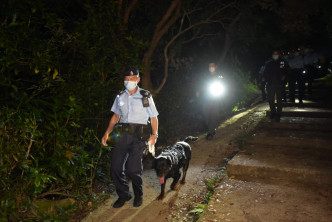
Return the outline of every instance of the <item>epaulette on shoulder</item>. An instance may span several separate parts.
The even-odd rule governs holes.
[[[118,97],[124,93],[126,91],[124,90],[120,91],[119,92],[117,95],[117,97]]]
[[[151,95],[151,93],[147,90],[142,89],[141,88],[140,93],[143,97],[148,97],[148,99]]]

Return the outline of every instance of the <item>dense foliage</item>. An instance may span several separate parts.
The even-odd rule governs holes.
[[[112,18],[112,9],[102,10],[104,5],[85,5],[85,11],[73,7],[66,1],[9,1],[6,6],[1,7],[0,59],[1,73],[0,147],[1,219],[13,221],[18,220],[24,215],[42,215],[31,202],[36,199],[43,198],[75,197],[83,201],[89,200],[93,194],[85,191],[91,191],[98,164],[102,162],[104,166],[109,166],[108,160],[109,150],[100,147],[98,140],[98,130],[104,130],[109,113],[109,108],[113,95],[121,88],[118,74],[125,61],[134,65],[137,58],[135,50],[130,54],[119,52],[112,35],[107,35],[112,24],[101,18]],[[110,180],[106,170],[99,175]],[[138,44],[134,50],[141,49]],[[99,12],[109,13],[104,16]]]

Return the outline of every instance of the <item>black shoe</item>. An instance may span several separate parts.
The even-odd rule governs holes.
[[[130,200],[131,198],[131,196],[130,196],[126,198],[118,198],[118,199],[113,205],[114,208],[118,208],[122,207],[125,203],[125,202]]]
[[[136,197],[135,195],[134,202],[133,206],[135,207],[138,207],[142,205],[143,201],[143,200],[142,196],[141,196]]]

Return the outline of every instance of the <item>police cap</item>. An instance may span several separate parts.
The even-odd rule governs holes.
[[[136,75],[139,76],[139,70],[136,68],[129,68],[123,72],[123,76],[132,76]]]

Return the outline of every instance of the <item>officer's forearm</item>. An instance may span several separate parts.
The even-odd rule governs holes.
[[[110,120],[108,127],[105,133],[105,134],[109,135],[107,134],[111,133],[115,125],[119,120],[119,116],[120,117],[118,114],[114,113]]]
[[[158,135],[158,118],[156,117],[152,117],[151,120],[152,134],[157,135]]]

